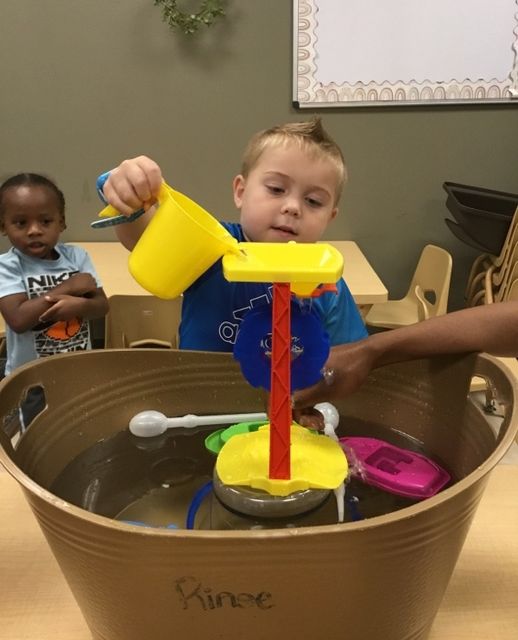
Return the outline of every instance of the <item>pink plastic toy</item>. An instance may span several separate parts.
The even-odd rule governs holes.
[[[450,480],[450,475],[433,461],[420,454],[391,445],[379,439],[364,437],[343,437],[338,440],[349,459],[352,474],[367,483],[392,493],[414,499],[423,499],[433,496],[443,488]]]

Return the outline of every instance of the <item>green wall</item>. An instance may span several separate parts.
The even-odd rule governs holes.
[[[462,244],[449,231],[442,220],[448,213],[442,184],[445,179],[518,193],[517,151],[518,143],[518,110],[513,107],[434,107],[297,111],[292,106],[292,0],[229,0],[227,18],[192,39],[170,31],[151,0],[2,0],[0,7],[0,66],[2,82],[0,114],[0,178],[25,170],[45,173],[56,179],[68,199],[66,240],[113,240],[111,230],[93,231],[88,225],[100,208],[94,188],[95,177],[124,158],[146,153],[159,161],[169,182],[224,219],[236,219],[231,196],[231,179],[239,170],[241,152],[249,136],[260,128],[317,113],[342,147],[349,166],[350,183],[343,198],[340,215],[328,230],[328,238],[357,240],[395,298],[404,293],[422,246],[430,241],[448,249],[455,258],[451,308],[460,306],[468,269],[477,252]],[[198,0],[185,0],[185,7],[199,7]],[[2,239],[0,250],[9,245]]]

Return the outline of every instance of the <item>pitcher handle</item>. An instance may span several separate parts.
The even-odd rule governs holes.
[[[108,227],[133,222],[145,213],[145,209],[143,208],[139,209],[128,216],[120,214],[112,205],[108,205],[100,211],[98,215],[98,219],[90,223],[90,226],[95,229]],[[159,202],[166,198],[175,193],[173,189],[163,181],[159,193]],[[97,184],[98,188],[98,192],[102,194],[99,185],[100,178],[105,178],[104,182],[109,174],[103,174],[98,180]]]

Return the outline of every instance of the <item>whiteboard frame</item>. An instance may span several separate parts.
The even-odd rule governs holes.
[[[293,103],[296,108],[304,109],[348,107],[390,106],[496,104],[507,104],[518,103],[518,5],[515,20],[513,49],[514,53],[514,65],[505,81],[491,80],[435,82],[383,83],[332,83],[323,84],[316,79],[317,40],[315,33],[317,22],[318,0],[293,0]]]

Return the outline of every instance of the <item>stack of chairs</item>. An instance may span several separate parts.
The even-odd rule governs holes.
[[[465,293],[467,306],[475,306],[508,300],[513,287],[513,283],[518,279],[518,208],[512,218],[506,237],[499,255],[494,255],[487,253],[482,253],[475,259],[469,275]]]
[[[515,247],[518,245],[515,237],[513,248],[509,247],[507,251],[507,261],[501,255],[491,261],[489,257],[482,255],[476,259],[472,270],[475,274],[474,281],[479,275],[480,290],[475,292],[472,306],[479,304],[489,304],[501,301],[518,301],[518,276],[516,265]],[[490,407],[491,392],[487,380],[475,376],[472,380],[470,390],[474,392],[486,392],[486,406]],[[502,357],[497,358],[510,369],[518,384],[518,360],[513,357]],[[501,284],[498,288],[492,281],[494,276],[501,277]],[[491,292],[486,296],[485,287]],[[507,278],[504,274],[507,262]],[[472,284],[476,289],[476,281]],[[515,440],[518,444],[518,434]],[[499,266],[495,266],[498,259]],[[485,271],[482,265],[486,264]],[[506,252],[504,246],[502,253]],[[479,267],[477,271],[477,262]]]
[[[468,307],[484,304],[489,304],[507,301],[518,301],[518,209],[515,210],[505,241],[498,256],[487,253],[480,254],[473,263],[468,279],[465,296]],[[488,383],[485,379],[474,377],[470,389],[475,392],[484,391],[488,393]],[[518,362],[516,358],[499,358],[511,371],[518,383]],[[489,395],[486,395],[486,403],[489,407]],[[518,435],[516,440],[518,444]]]

